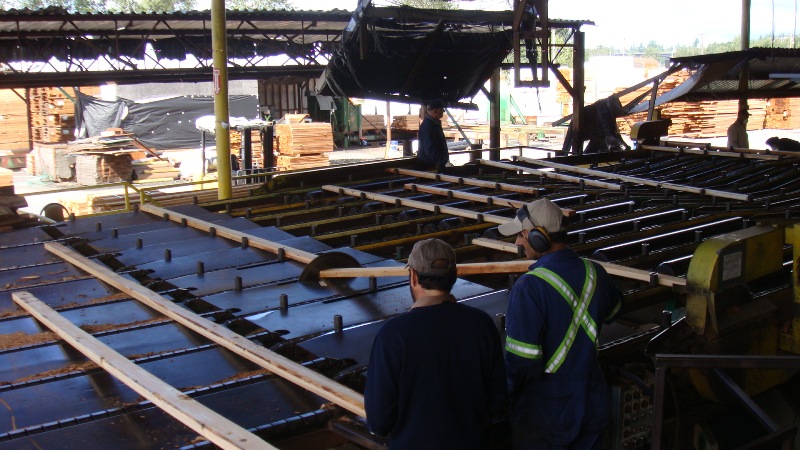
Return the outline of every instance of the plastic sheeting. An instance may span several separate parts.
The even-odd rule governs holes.
[[[407,22],[387,20],[376,20],[366,26],[371,32],[351,34],[341,49],[332,57],[325,74],[325,83],[319,94],[378,99],[400,98],[420,102],[434,98],[440,98],[449,104],[474,96],[511,51],[512,47],[512,33],[510,28],[456,25],[434,26],[437,24],[421,23],[414,26]]]
[[[121,98],[115,101],[107,101],[83,94],[78,93],[76,104],[76,136],[80,138],[98,136],[107,128],[122,128],[125,132],[133,134],[137,139],[147,146],[154,149],[199,148],[202,144],[202,132],[196,128],[195,121],[200,117],[214,114],[214,96],[194,96],[176,97],[148,102],[136,102]],[[238,95],[230,95],[229,100],[229,116],[251,119],[258,119],[258,102],[256,96]],[[205,134],[206,145],[214,145],[214,135]]]

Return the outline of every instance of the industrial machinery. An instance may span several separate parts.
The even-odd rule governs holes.
[[[479,159],[441,174],[417,170],[414,157],[270,175],[245,198],[164,208],[148,204],[126,213],[75,219],[0,235],[0,450],[46,448],[209,448],[222,445],[226,430],[246,442],[265,441],[278,448],[382,448],[381,439],[365,431],[361,398],[372,339],[384,320],[406,311],[410,303],[404,263],[415,241],[434,236],[455,246],[460,269],[455,297],[492,315],[502,331],[508,288],[526,265],[513,244],[495,231],[524,202],[546,196],[570,213],[569,235],[576,252],[603,263],[625,294],[624,317],[603,329],[599,351],[614,396],[615,419],[607,434],[606,448],[731,448],[744,445],[779,446],[793,441],[798,360],[796,241],[800,187],[796,155],[644,145],[632,151],[533,160],[522,147],[514,158],[498,161]],[[131,388],[130,372],[143,368],[165,384]],[[202,407],[220,416],[196,425]],[[345,278],[333,278],[336,266],[358,271]],[[98,341],[87,347],[85,333]]]

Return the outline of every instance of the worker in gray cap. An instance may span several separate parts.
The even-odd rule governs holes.
[[[419,128],[418,137],[418,146],[417,157],[426,167],[435,169],[440,173],[449,163],[449,152],[446,138],[443,131],[441,120],[444,114],[444,103],[439,99],[433,99],[425,103],[425,116]]]
[[[458,303],[450,292],[457,279],[455,252],[449,244],[436,238],[416,242],[408,259],[409,280],[413,304],[410,311],[388,320],[377,333],[372,346],[365,390],[365,404],[368,428],[375,434],[388,436],[389,449],[487,449],[487,428],[493,416],[505,412],[507,405],[506,382],[501,343],[497,329],[491,317],[483,311]]]
[[[736,121],[730,125],[727,131],[727,148],[739,148],[750,149],[747,131],[747,124],[750,114],[745,106],[738,110]]]
[[[610,420],[610,397],[597,356],[598,336],[602,323],[613,319],[621,308],[622,296],[602,266],[580,257],[567,246],[563,211],[549,199],[539,199],[520,207],[514,218],[498,227],[500,234],[516,237],[516,245],[521,246],[527,257],[536,260],[514,284],[510,293],[506,319],[506,361],[511,409],[510,414],[514,449],[602,449],[602,433]]]

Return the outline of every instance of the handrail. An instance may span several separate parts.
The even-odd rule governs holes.
[[[81,217],[91,217],[107,215],[122,212],[128,212],[132,211],[131,193],[129,189],[133,190],[135,194],[138,194],[140,204],[152,204],[156,206],[161,206],[158,201],[150,192],[173,188],[207,184],[212,183],[217,183],[218,179],[206,179],[202,180],[168,184],[157,184],[138,187],[131,182],[125,181],[97,185],[85,186],[76,186],[59,189],[22,193],[16,195],[23,197],[33,197],[39,195],[53,194],[77,191],[104,189],[118,187],[123,187],[124,208],[86,214],[82,214]],[[256,174],[244,175],[232,177],[232,181],[237,180],[245,180],[253,178],[270,178],[279,172],[273,171]]]
[[[709,369],[719,379],[730,394],[762,425],[768,430],[767,436],[762,438],[763,442],[776,443],[783,443],[794,437],[794,426],[790,429],[782,429],[737,385],[727,375],[722,369],[726,368],[745,369],[800,369],[800,356],[750,355],[707,355],[685,354],[657,354],[653,357],[655,368],[655,379],[653,393],[653,425],[651,437],[651,449],[660,450],[662,446],[664,395],[666,380],[667,370],[671,368],[700,368]]]

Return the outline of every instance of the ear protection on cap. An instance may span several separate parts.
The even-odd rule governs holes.
[[[527,234],[527,240],[530,245],[536,252],[541,253],[547,251],[550,247],[552,242],[549,234],[545,228],[533,225],[535,226]],[[517,212],[517,218],[522,222],[527,218],[532,225],[533,223],[526,205],[522,205]]]

